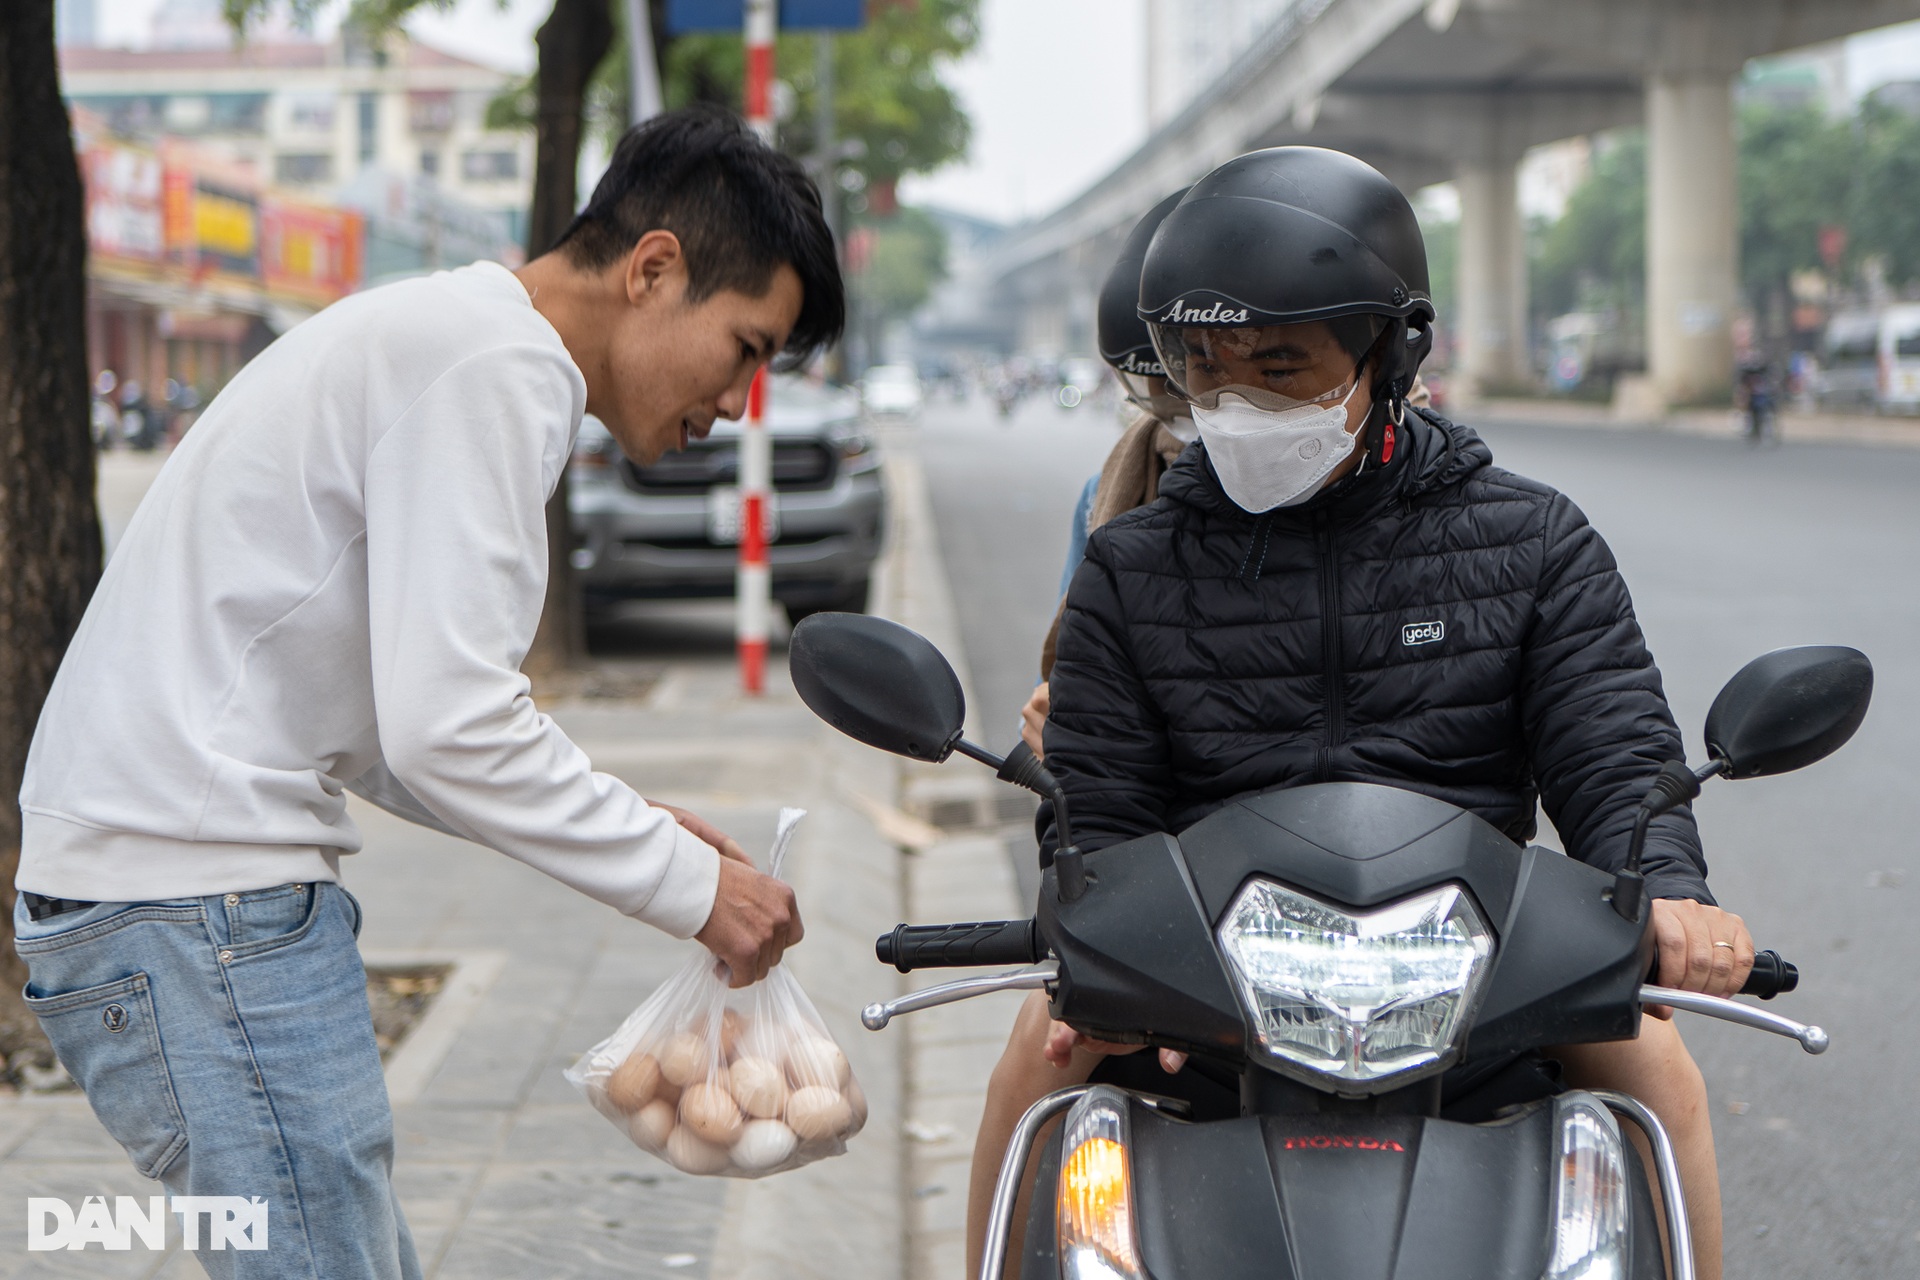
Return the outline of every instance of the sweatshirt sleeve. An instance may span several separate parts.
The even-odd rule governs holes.
[[[462,833],[455,831],[419,802],[384,765],[376,765],[360,777],[346,785],[346,790],[392,815],[443,834],[464,839]]]
[[[397,784],[448,830],[508,855],[627,915],[686,938],[703,928],[718,889],[718,853],[614,777],[593,771],[587,757],[533,701],[521,668],[542,611],[548,563],[544,506],[571,447],[566,428],[581,412],[578,376],[561,352],[530,343],[480,352],[443,373],[384,433],[369,453],[364,491],[373,690],[382,754]]]
[[[1547,508],[1536,621],[1523,653],[1521,712],[1544,808],[1571,856],[1610,873],[1624,867],[1636,809],[1665,761],[1685,759],[1682,740],[1610,549],[1571,500],[1557,494]],[[1690,808],[1682,806],[1650,825],[1642,863],[1649,897],[1692,898],[1712,905],[1698,832]]]

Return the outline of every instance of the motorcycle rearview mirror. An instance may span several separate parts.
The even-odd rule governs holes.
[[[866,745],[921,761],[941,764],[956,750],[995,769],[998,777],[1053,801],[1061,849],[1055,859],[1061,895],[1071,901],[1085,891],[1082,858],[1072,842],[1065,791],[1023,741],[1003,758],[964,739],[965,699],[959,679],[938,648],[920,634],[889,620],[860,614],[820,612],[795,625],[789,645],[789,665],[795,689],[807,707],[833,727]]]
[[[850,613],[820,613],[805,618],[793,630],[790,645],[790,670],[797,693],[810,710],[839,731],[863,743],[891,753],[933,763],[944,762],[960,742],[965,718],[965,701],[959,679],[939,650],[919,633],[882,618]]]
[[[1705,735],[1709,753],[1726,777],[1738,779],[1772,775],[1799,769],[1827,756],[1849,741],[1864,719],[1872,694],[1873,672],[1869,659],[1860,651],[1846,646],[1805,646],[1774,651],[1749,662],[1724,686],[1707,715]]]
[[[1616,876],[1612,903],[1623,918],[1637,919],[1644,888],[1640,867],[1649,821],[1697,797],[1705,781],[1717,775],[1735,779],[1767,776],[1799,769],[1826,757],[1848,741],[1862,723],[1871,698],[1873,675],[1870,660],[1860,651],[1844,646],[1803,646],[1773,651],[1749,662],[1727,682],[1710,708],[1704,728],[1710,762],[1696,770],[1673,760],[1663,766],[1637,811],[1625,867]]]

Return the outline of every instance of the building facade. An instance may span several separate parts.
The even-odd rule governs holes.
[[[487,127],[488,104],[515,84],[511,75],[457,58],[397,34],[376,48],[350,35],[314,41],[280,24],[237,46],[220,18],[219,0],[166,0],[145,49],[101,47],[90,0],[67,0],[61,12],[61,64],[87,193],[90,357],[97,385],[150,405],[205,400],[271,338],[349,291],[400,276],[490,258],[518,266],[533,159],[531,131]]]
[[[505,241],[519,243],[531,187],[534,146],[530,130],[488,128],[488,105],[515,83],[512,75],[464,60],[397,34],[376,46],[345,32],[328,41],[228,42],[212,47],[126,49],[67,43],[61,49],[62,77],[69,101],[98,115],[112,133],[129,138],[182,138],[265,186],[325,198],[358,186],[369,171],[430,187],[443,202],[495,214],[503,221]]]

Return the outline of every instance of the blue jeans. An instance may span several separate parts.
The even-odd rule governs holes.
[[[318,883],[199,898],[95,905],[33,923],[21,902],[15,909],[16,947],[31,971],[25,998],[98,1117],[144,1176],[161,1180],[172,1195],[262,1197],[268,1201],[268,1247],[262,1252],[212,1248],[204,1230],[195,1254],[213,1280],[417,1280],[421,1273],[408,1229],[392,1188],[392,1121],[357,948],[359,904],[338,884]]]

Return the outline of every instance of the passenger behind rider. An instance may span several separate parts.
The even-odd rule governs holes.
[[[1064,603],[1044,741],[1049,767],[1072,798],[1076,841],[1097,868],[1099,849],[1159,830],[1178,832],[1239,795],[1320,780],[1404,786],[1470,810],[1524,843],[1542,806],[1570,855],[1610,871],[1622,865],[1632,814],[1663,761],[1682,758],[1682,743],[1611,553],[1572,502],[1545,485],[1500,470],[1473,432],[1405,404],[1433,323],[1424,249],[1406,198],[1376,171],[1349,156],[1310,148],[1281,148],[1240,157],[1200,180],[1167,216],[1145,251],[1138,297],[1170,385],[1190,403],[1200,438],[1162,477],[1156,501],[1095,528]],[[974,1154],[968,1215],[970,1274],[977,1274],[993,1183],[1017,1118],[1045,1093],[1095,1077],[1207,1098],[1219,1114],[1234,1114],[1238,1096],[1203,1064],[1160,1050],[1158,1071],[1055,1023],[1037,995],[1022,1010],[994,1074]],[[1701,1280],[1720,1276],[1720,1203],[1704,1081],[1670,1022],[1646,1019],[1637,1040],[1551,1049],[1569,1085],[1633,1093],[1657,1113],[1677,1143]],[[1692,815],[1683,808],[1653,824],[1645,861],[1660,984],[1721,995],[1737,992],[1753,962],[1744,922],[1712,904]],[[1447,1078],[1451,1094],[1472,1097],[1465,1065]],[[1420,634],[1441,639],[1413,645],[1405,624],[1440,622]]]

